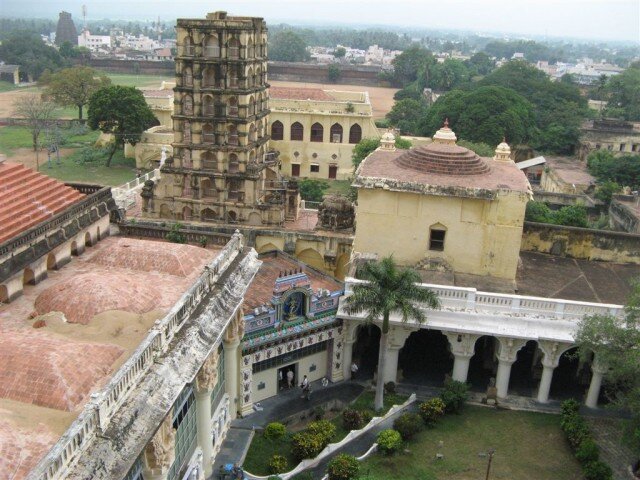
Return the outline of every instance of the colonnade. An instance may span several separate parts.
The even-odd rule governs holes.
[[[516,362],[518,353],[529,340],[535,340],[541,352],[542,373],[535,398],[540,403],[548,403],[554,372],[559,364],[562,354],[576,346],[572,344],[547,340],[508,337],[493,335],[497,342],[495,356],[497,363],[496,382],[497,396],[502,399],[508,398],[512,365]],[[484,335],[442,331],[448,341],[454,360],[450,378],[462,382],[467,382],[471,358],[476,354],[476,341]],[[385,366],[383,374],[383,382],[397,382],[398,363],[399,354],[410,334],[420,329],[412,326],[392,326],[388,335]],[[596,408],[604,376],[607,368],[594,358],[591,367],[592,374],[588,391],[584,402],[587,407]],[[343,373],[346,380],[351,378],[350,366],[353,359],[353,348],[357,338],[358,327],[363,323],[350,321],[346,321],[346,334],[343,355]]]

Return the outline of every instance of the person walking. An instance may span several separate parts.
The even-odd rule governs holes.
[[[300,386],[302,389],[303,394],[302,394],[301,398],[305,398],[309,401],[310,391],[309,381],[306,375],[304,375],[302,382]]]
[[[294,374],[293,369],[289,369],[287,372],[287,379],[288,387],[290,390],[293,386],[294,382]]]
[[[354,380],[356,379],[358,370],[358,367],[355,361],[353,361],[350,368],[351,372],[351,379]]]

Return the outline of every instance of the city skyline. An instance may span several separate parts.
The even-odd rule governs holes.
[[[179,7],[173,2],[165,0],[154,1],[142,0],[133,4],[124,0],[112,0],[109,4],[88,0],[72,0],[44,2],[40,0],[2,0],[2,13],[3,17],[56,18],[59,11],[69,11],[76,22],[82,20],[82,4],[88,7],[88,21],[104,19],[121,20],[152,20],[158,17],[167,22],[177,18],[201,17],[212,10],[225,10],[232,14],[262,16],[270,23],[288,23],[301,25],[368,26],[416,28],[498,33],[528,37],[559,37],[630,42],[640,45],[640,2],[627,0],[591,0],[583,1],[521,0],[508,2],[504,0],[454,0],[447,2],[399,0],[392,5],[381,0],[369,0],[365,9],[363,0],[353,0],[346,2],[327,0],[320,4],[288,0],[279,0],[268,4],[255,0],[226,0],[213,3],[202,0],[195,0]]]

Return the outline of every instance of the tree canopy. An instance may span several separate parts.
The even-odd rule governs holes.
[[[587,165],[590,173],[597,178],[599,183],[614,182],[622,186],[627,186],[635,190],[640,189],[640,156],[631,154],[621,155],[617,156],[607,150],[597,150],[590,153],[587,159]]]
[[[636,66],[630,67],[620,74],[609,79],[606,89],[609,97],[608,109],[619,109],[624,119],[631,121],[640,121],[640,64]]]
[[[88,104],[89,100],[94,93],[100,89],[111,84],[110,80],[106,75],[99,73],[90,67],[76,66],[78,67],[67,68],[52,74],[43,76],[40,82],[45,84],[45,95],[53,100],[57,104],[63,106],[74,106],[78,108],[79,119],[83,119],[83,107]]]
[[[380,146],[380,138],[364,138],[354,147],[352,155],[352,161],[355,169],[357,169],[360,164],[366,157]],[[412,146],[411,142],[396,135],[395,146],[399,149],[408,149]]]
[[[307,44],[302,36],[291,30],[278,31],[270,37],[269,48],[269,60],[292,62],[301,62],[306,60],[310,57],[307,51]]]
[[[54,118],[55,105],[51,102],[42,99],[41,95],[37,94],[32,94],[20,97],[13,103],[14,111],[14,115],[26,119],[27,124],[32,136],[33,149],[37,152],[39,148],[38,140],[41,133]]]
[[[429,107],[423,98],[417,99],[409,98],[405,98],[395,102],[391,110],[386,114],[386,118],[389,120],[390,124],[398,128],[402,134],[417,135],[419,131],[419,127],[420,123],[427,113]]]
[[[0,44],[0,58],[6,63],[20,65],[22,72],[32,76],[36,80],[40,77],[45,70],[53,71],[57,70],[65,65],[65,61],[55,48],[45,45],[41,38],[38,34],[26,31],[16,31]]]
[[[527,203],[526,209],[525,220],[527,221],[585,228],[589,227],[587,211],[585,207],[580,205],[575,205],[565,206],[556,211],[550,209],[545,202],[531,201]]]
[[[495,62],[490,56],[483,52],[477,52],[466,62],[476,75],[486,75],[492,71],[495,67]]]
[[[420,125],[419,134],[431,136],[442,126],[446,117],[458,137],[465,140],[493,145],[500,143],[504,137],[511,143],[525,143],[536,137],[537,131],[533,106],[519,94],[507,88],[493,86],[479,88],[470,91],[454,90],[440,97],[428,111]]]
[[[308,179],[303,179],[298,182],[301,198],[306,201],[319,202],[323,200],[324,193],[330,186],[328,182],[323,180],[312,179],[306,178]]]
[[[141,91],[135,88],[116,85],[102,88],[94,93],[89,100],[88,115],[88,123],[91,129],[99,129],[104,133],[114,135],[114,140],[112,149],[105,165],[109,166],[112,158],[118,146],[123,146],[125,142],[135,145],[140,139],[143,131],[159,123],[148,106]]]
[[[393,81],[396,86],[404,87],[418,79],[419,75],[424,75],[425,70],[431,65],[435,64],[436,60],[430,51],[420,46],[415,45],[403,51],[400,55],[396,56],[392,62],[394,69]]]

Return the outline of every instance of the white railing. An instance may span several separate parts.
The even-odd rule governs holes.
[[[242,235],[237,231],[212,262],[206,266],[201,276],[179,300],[165,317],[157,321],[132,355],[120,368],[105,387],[99,392],[93,395],[80,414],[49,452],[29,474],[28,480],[57,480],[66,478],[67,470],[79,456],[94,436],[105,432],[112,417],[154,363],[155,359],[167,351],[171,341],[190,315],[197,307],[204,296],[210,292],[218,279],[245,246]]]
[[[478,291],[474,288],[468,288],[428,284],[423,284],[423,286],[435,292],[440,300],[443,309],[465,311],[471,311],[510,315],[516,315],[578,321],[587,315],[597,314],[618,316],[623,313],[624,307],[620,305],[596,303],[528,296],[495,293]],[[347,278],[345,288],[347,294],[352,292],[353,285],[365,282],[352,278]]]
[[[120,208],[127,209],[136,203],[136,195],[142,188],[146,180],[155,180],[160,178],[160,169],[155,169],[145,174],[117,187],[111,188],[113,197],[119,209]]]

